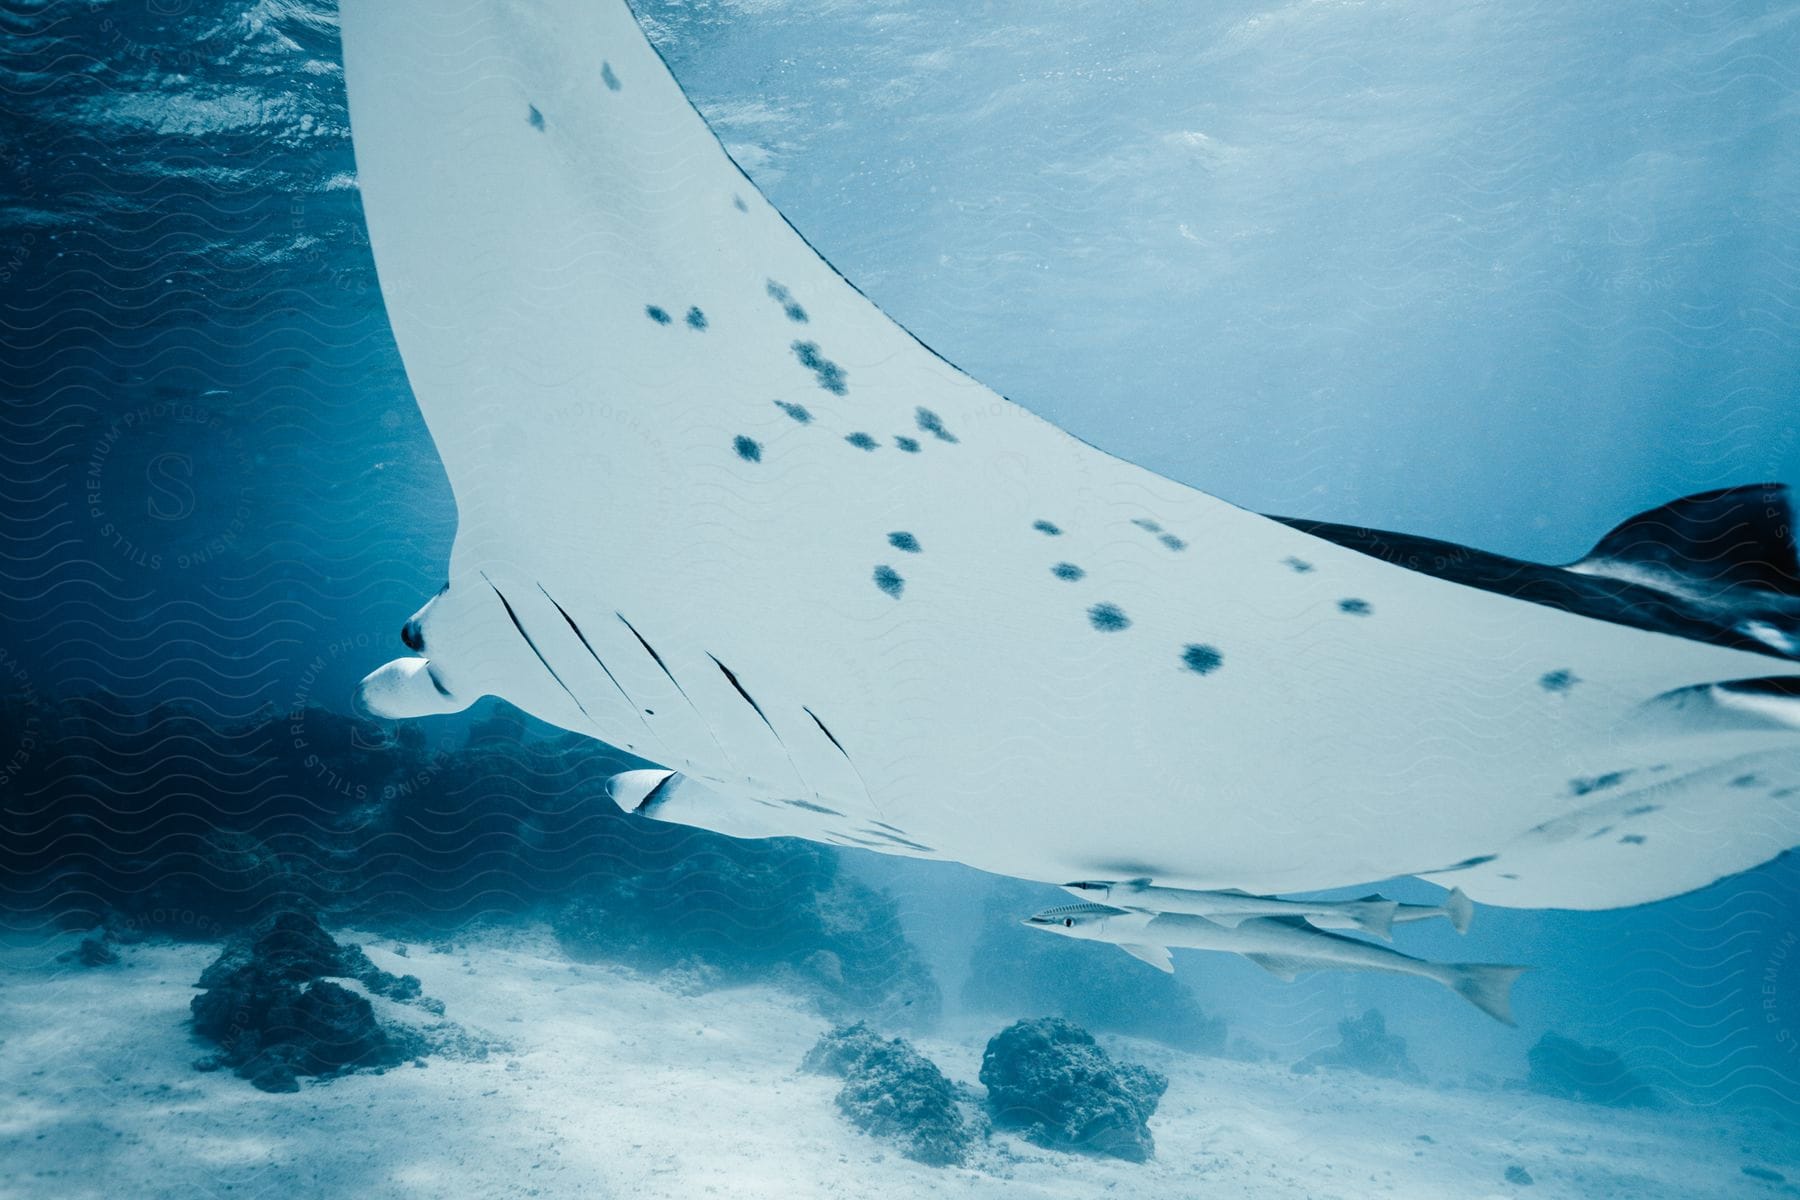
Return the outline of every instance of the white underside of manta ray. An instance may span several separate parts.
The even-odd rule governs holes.
[[[1656,901],[1756,865],[1800,843],[1800,597],[1786,494],[1772,485],[1696,497],[1629,521],[1574,567],[1543,567],[1420,539],[1259,516],[1096,450],[969,379],[890,320],[816,254],[731,161],[618,0],[344,0],[343,37],[360,185],[390,321],[459,506],[447,586],[404,630],[411,651],[364,681],[363,703],[387,717],[449,712],[494,694],[549,723],[626,748],[663,769],[618,782],[615,797],[648,815],[747,836],[789,835],[970,865],[1035,881],[1146,880],[1160,888],[1278,894],[1419,874],[1493,905],[1598,908]]]

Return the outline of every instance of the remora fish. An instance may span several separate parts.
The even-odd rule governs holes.
[[[1349,901],[1307,901],[1253,896],[1238,890],[1200,891],[1154,886],[1148,878],[1118,882],[1088,881],[1065,884],[1063,889],[1082,899],[1115,907],[1154,913],[1199,915],[1228,928],[1253,917],[1297,916],[1320,928],[1355,928],[1387,939],[1401,907],[1398,902],[1375,896]],[[1436,909],[1425,915],[1438,915]]]
[[[1517,965],[1431,962],[1353,938],[1316,929],[1299,917],[1262,917],[1247,919],[1231,927],[1190,914],[1154,914],[1095,904],[1054,907],[1024,920],[1028,926],[1077,938],[1111,943],[1165,972],[1173,972],[1170,946],[1240,954],[1283,980],[1292,980],[1300,971],[1335,968],[1370,970],[1424,977],[1450,989],[1495,1019],[1511,1026],[1510,992],[1519,975],[1529,968]]]
[[[750,835],[782,834],[946,859],[1036,881],[1149,877],[1169,887],[1292,894],[1414,874],[1453,882],[1482,903],[1605,909],[1670,897],[1766,861],[1800,842],[1800,584],[1786,490],[1766,484],[1688,497],[1626,521],[1571,567],[1529,563],[1414,536],[1259,515],[1094,449],[964,375],[890,319],[816,254],[722,149],[620,0],[343,0],[342,37],[360,191],[391,328],[456,498],[459,523],[443,590],[404,626],[405,655],[365,679],[362,703],[387,718],[453,712],[493,694],[550,723],[632,751],[685,781],[646,815]]]

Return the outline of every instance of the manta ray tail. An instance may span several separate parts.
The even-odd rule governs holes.
[[[1511,990],[1518,977],[1531,968],[1523,966],[1496,964],[1448,964],[1446,984],[1484,1012],[1509,1026],[1515,1025],[1511,1010]]]

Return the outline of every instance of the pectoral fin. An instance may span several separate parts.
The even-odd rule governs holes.
[[[1166,947],[1158,945],[1130,943],[1117,943],[1118,947],[1133,957],[1166,973],[1173,974],[1172,956]]]
[[[1311,969],[1315,964],[1305,959],[1288,956],[1250,953],[1242,956],[1286,982],[1292,982],[1300,971]]]

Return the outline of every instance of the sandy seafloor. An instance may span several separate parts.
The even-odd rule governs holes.
[[[1453,1089],[1191,1055],[1152,1042],[1103,1037],[1110,1051],[1165,1071],[1171,1084],[1152,1123],[1158,1154],[1146,1165],[1046,1151],[997,1132],[974,1169],[918,1166],[850,1127],[834,1111],[836,1080],[797,1072],[798,1062],[829,1022],[792,997],[761,986],[686,996],[623,968],[570,963],[542,927],[472,934],[446,953],[344,930],[385,970],[417,974],[455,1022],[507,1045],[480,1062],[431,1058],[426,1065],[305,1084],[299,1094],[264,1094],[227,1072],[197,1073],[191,1064],[206,1052],[185,1025],[194,982],[217,946],[161,943],[124,947],[119,966],[85,969],[55,961],[77,937],[13,939],[0,946],[0,1197],[585,1197],[1013,1197],[1478,1198],[1494,1196],[1644,1200],[1800,1194],[1800,1149],[1791,1123],[1774,1116],[1685,1108],[1628,1112],[1514,1091]],[[914,1040],[954,1079],[975,1081],[985,1041],[1000,1025],[993,1019]],[[1780,1184],[1744,1175],[1746,1164],[1786,1175]],[[1506,1181],[1513,1164],[1532,1175],[1529,1186]]]

